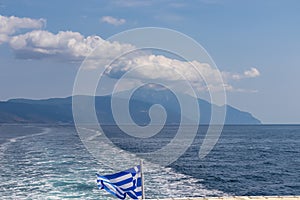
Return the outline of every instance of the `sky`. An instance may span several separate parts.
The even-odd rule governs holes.
[[[300,37],[300,2],[296,0],[256,0],[252,1],[236,0],[209,0],[179,1],[159,0],[147,1],[129,0],[125,1],[117,0],[108,1],[92,0],[85,1],[73,0],[58,1],[22,0],[0,0],[0,102],[13,98],[29,98],[38,99],[54,97],[64,97],[72,95],[73,86],[76,75],[82,61],[100,43],[105,42],[105,48],[101,49],[101,55],[107,59],[117,54],[131,49],[130,44],[117,44],[105,40],[113,35],[133,28],[152,27],[158,27],[176,30],[192,38],[204,47],[216,64],[226,83],[226,89],[227,103],[237,108],[251,113],[264,123],[300,124],[300,94],[298,86],[300,86]],[[151,64],[155,63],[160,67],[160,75],[156,74],[154,68],[141,72],[136,72],[135,78],[142,76],[148,79],[154,78],[173,81],[175,75],[162,66],[166,63],[176,64],[176,70],[187,75],[188,80],[194,81],[193,76],[188,73],[187,63],[164,55],[160,56],[147,54],[143,55],[138,54],[135,58],[135,62],[121,61],[107,71],[107,76],[113,77],[142,63]],[[216,72],[211,66],[207,66],[200,61],[195,63],[199,70],[203,70],[213,78]]]

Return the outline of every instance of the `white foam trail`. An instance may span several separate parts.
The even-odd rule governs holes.
[[[43,128],[43,131],[39,133],[29,134],[30,135],[19,136],[14,138],[10,138],[8,141],[1,144],[0,145],[0,157],[1,159],[4,154],[6,150],[9,146],[10,145],[13,143],[17,142],[17,141],[25,139],[31,137],[43,135],[48,134],[51,130],[51,128]]]
[[[202,180],[197,179],[187,175],[176,172],[173,169],[165,167],[145,161],[144,162],[145,184],[146,192],[149,196],[149,198],[163,198],[178,197],[221,196],[228,196],[227,194],[221,191],[216,190],[212,190],[206,189],[204,185],[200,183]],[[100,160],[98,160],[101,167],[98,171],[101,174],[106,174],[113,173],[119,170],[119,166],[124,166],[122,170],[139,163],[135,162],[137,157],[133,154],[124,150],[119,149],[110,147],[108,152],[105,148],[106,144],[98,141],[98,145],[102,147],[99,152],[102,150],[106,150],[101,152],[102,153],[103,162]],[[118,168],[112,169],[110,168],[116,166],[116,163],[119,163]]]
[[[12,138],[8,141],[11,143],[13,143],[17,141],[17,139],[16,138]]]
[[[176,172],[170,168],[163,167],[159,165],[148,162],[145,162],[144,168],[146,185],[146,191],[150,196],[152,198],[187,197],[204,196],[224,196],[228,195],[222,192],[222,191],[206,189],[204,185],[198,182],[202,181],[187,175]],[[139,163],[140,158],[136,155],[130,152],[120,149],[113,145],[107,143],[100,134],[96,133],[99,132],[92,129],[82,127],[81,129],[89,132],[81,135],[86,137],[81,137],[82,141],[90,147],[89,150],[93,150],[93,155],[97,155],[96,159],[97,159],[101,168],[96,171],[101,174],[108,174],[127,169]],[[97,134],[90,134],[93,132]],[[106,193],[102,191],[101,194]]]
[[[80,129],[95,133],[95,134],[87,138],[86,139],[86,140],[91,141],[95,139],[97,137],[102,135],[102,133],[100,131],[96,130],[83,127],[77,127]]]
[[[219,196],[224,196],[228,195],[221,191],[215,190],[210,190],[206,189],[204,185],[198,182],[204,181],[194,178],[191,176],[176,172],[171,168],[166,167],[162,167],[153,163],[145,162],[144,166],[145,176],[145,186],[146,190],[145,191],[151,195],[151,198],[154,198],[161,197],[159,198],[182,197]]]
[[[113,200],[115,198],[103,190],[98,190],[96,184],[96,177],[94,173],[97,172],[104,175],[118,171],[111,168],[113,163],[105,163],[106,159],[98,165],[88,156],[81,160],[73,160],[78,164],[71,167],[64,172],[60,172],[67,168],[61,168],[57,163],[62,163],[72,161],[73,157],[65,157],[67,152],[63,152],[56,154],[59,149],[54,153],[57,157],[46,157],[41,156],[45,150],[33,145],[34,149],[28,149],[28,152],[37,152],[40,154],[26,154],[26,157],[20,157],[21,163],[26,164],[26,172],[20,171],[21,178],[3,178],[4,181],[0,183],[0,188],[4,188],[1,195],[3,199],[64,199],[68,198],[77,199],[92,199]],[[147,198],[160,198],[202,196],[223,196],[227,194],[220,191],[206,189],[200,180],[184,174],[179,173],[170,168],[160,166],[146,161],[144,162],[145,184]],[[126,151],[117,148],[113,149],[108,149],[112,151],[105,151],[103,156],[109,159],[116,158],[118,164],[126,166],[133,166],[139,163],[134,163],[132,159],[135,155]],[[4,144],[9,145],[24,139],[23,144],[29,144],[29,140],[36,136],[46,134],[50,132],[51,128],[45,128],[43,132],[14,138],[10,141]],[[93,140],[92,136],[98,138],[99,132],[90,130],[84,130],[93,133],[88,135],[92,138],[87,138]],[[97,146],[103,147],[99,150],[107,150],[105,143],[98,140]],[[76,150],[72,156],[80,156],[81,150]],[[7,172],[10,172],[9,167],[13,166],[14,162],[8,165]],[[78,190],[82,185],[89,188],[87,189]],[[59,143],[58,148],[65,147],[63,143]],[[56,168],[48,169],[46,168],[54,166],[59,168]],[[40,169],[45,174],[39,174]],[[55,134],[51,139],[56,138]]]

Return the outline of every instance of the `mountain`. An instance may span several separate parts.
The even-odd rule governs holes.
[[[12,99],[4,102],[0,102],[0,123],[73,123],[72,106],[72,97],[68,97],[66,98],[55,98],[39,100],[21,99]],[[146,125],[151,121],[148,112],[152,105],[159,104],[164,107],[167,114],[166,124],[179,124],[181,119],[180,104],[176,97],[171,91],[165,90],[158,90],[146,88],[142,88],[134,92],[129,102],[129,108],[130,114],[134,122],[140,125]],[[111,108],[111,96],[97,96],[95,99],[95,106],[98,119],[101,124],[115,124]],[[260,124],[261,122],[250,114],[251,113],[241,111],[225,104],[227,111],[225,120],[225,124]],[[201,99],[196,99],[200,109],[200,124],[207,124],[210,122],[211,114],[211,108],[215,109],[218,114],[224,107],[217,106]],[[117,94],[114,98],[118,105],[126,103],[126,96],[129,92],[122,92]],[[188,112],[182,117],[188,122],[195,123],[193,117]],[[184,98],[184,104],[188,106],[193,97],[185,95]],[[95,98],[90,96],[77,96],[73,98],[86,98],[90,99]],[[119,115],[124,118],[126,117],[125,113],[120,110]]]
[[[167,113],[171,112],[175,112],[178,117],[176,123],[180,122],[180,104],[178,98],[182,100],[181,104],[191,104],[195,99],[191,96],[183,94],[177,94],[177,97],[175,95],[171,90],[165,89],[162,87],[156,87],[156,89],[151,88],[147,87],[142,87],[136,90],[131,97],[134,100],[141,101],[147,103],[151,105],[155,104],[159,104],[163,106],[167,111]],[[197,98],[196,100],[198,103],[200,111],[199,110],[200,116],[200,124],[209,124],[211,119],[211,112],[213,108],[216,113],[221,113],[226,109],[225,124],[261,124],[260,120],[259,120],[252,116],[252,114],[247,112],[241,111],[229,105],[219,106],[212,104],[205,100]],[[120,99],[126,99],[132,91],[126,91],[117,94],[116,97]],[[195,123],[192,116],[193,116],[192,111],[187,111],[184,117],[188,119],[191,123]]]

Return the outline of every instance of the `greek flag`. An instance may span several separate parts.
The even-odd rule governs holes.
[[[141,173],[141,169],[140,165],[133,168],[124,171],[109,175],[102,176],[98,174],[97,175],[97,184],[99,189],[104,189],[108,192],[114,195],[120,199],[125,199],[127,195],[131,198],[134,199],[139,199],[139,197],[142,197],[142,186]]]

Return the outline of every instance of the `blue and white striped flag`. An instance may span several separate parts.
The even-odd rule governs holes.
[[[98,174],[97,175],[97,184],[99,188],[100,189],[104,189],[108,192],[114,195],[120,199],[125,199],[127,195],[131,198],[134,199],[140,199],[141,196],[142,198],[142,185],[141,174],[141,170],[140,166],[136,166],[136,167],[120,172],[114,174],[102,176]]]

